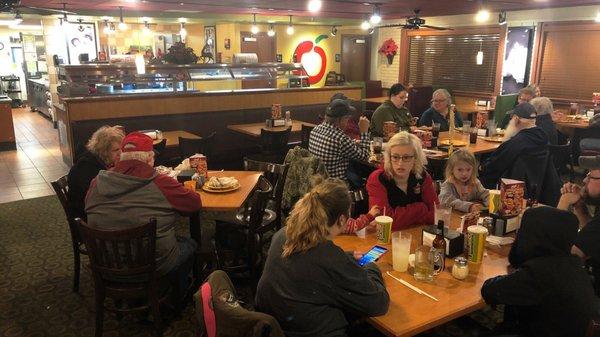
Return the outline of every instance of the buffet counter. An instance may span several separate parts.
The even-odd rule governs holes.
[[[275,89],[271,88],[239,90],[225,90],[210,92],[173,92],[129,93],[79,97],[61,97],[62,109],[56,108],[61,151],[64,162],[71,165],[78,150],[82,148],[95,130],[104,125],[122,125],[127,132],[145,129],[158,129],[163,131],[182,130],[202,136],[216,132],[215,147],[216,156],[242,156],[255,145],[241,135],[226,129],[227,125],[234,124],[263,122],[269,118],[272,104],[281,104],[283,112],[290,110],[293,119],[313,123],[317,122],[319,113],[323,113],[333,94],[341,92],[351,99],[358,102],[361,98],[361,86],[341,86],[320,88],[312,87]]]

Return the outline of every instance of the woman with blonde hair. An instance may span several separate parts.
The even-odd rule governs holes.
[[[86,151],[79,156],[74,165],[69,172],[68,177],[68,191],[67,195],[71,216],[87,219],[85,211],[85,197],[91,181],[97,176],[100,170],[105,170],[113,166],[119,159],[121,152],[121,142],[125,136],[123,131],[120,127],[114,126],[103,126],[92,134],[86,145]]]
[[[360,258],[360,254],[349,255],[333,243],[332,239],[343,231],[349,216],[350,200],[347,186],[340,179],[328,179],[316,186],[298,201],[287,220],[287,226],[278,231],[273,238],[263,273],[256,292],[256,305],[259,310],[275,317],[288,337],[305,336],[346,336],[348,327],[347,314],[366,316],[376,316],[386,314],[389,303],[389,298],[379,269],[375,263],[369,263],[362,267],[358,265],[356,259]]]
[[[393,218],[393,230],[399,230],[418,225],[433,224],[434,220],[434,204],[439,202],[431,176],[426,172],[425,167],[427,160],[422,150],[421,142],[418,137],[407,132],[399,132],[390,139],[384,152],[384,167],[376,170],[369,176],[366,187],[369,195],[369,203],[371,207],[376,205],[384,210],[384,214]]]

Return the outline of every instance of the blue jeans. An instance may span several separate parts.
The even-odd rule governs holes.
[[[179,254],[175,264],[171,270],[169,271],[167,276],[171,285],[173,288],[173,302],[176,306],[180,306],[182,300],[189,285],[189,276],[195,260],[195,256],[198,245],[193,239],[185,237],[176,237],[179,250]]]

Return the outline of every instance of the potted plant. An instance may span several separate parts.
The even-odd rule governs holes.
[[[388,64],[392,65],[394,57],[397,53],[398,49],[398,46],[395,41],[391,38],[387,40],[386,40],[379,49],[378,52],[386,56],[388,60]]]
[[[192,48],[188,47],[182,42],[177,42],[171,46],[168,51],[164,56],[164,61],[168,63],[175,64],[196,64],[199,58],[194,52]]]

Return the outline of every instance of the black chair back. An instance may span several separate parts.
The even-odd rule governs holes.
[[[314,128],[315,127],[303,124],[302,123],[301,130],[301,147],[308,149],[309,141],[311,132]]]
[[[517,159],[507,175],[503,177],[524,181],[526,189],[525,194],[525,198],[532,198],[544,204],[555,208],[560,197],[560,192],[561,182],[557,172],[554,168],[550,155],[548,151],[539,151],[541,152],[521,155]]]
[[[446,166],[448,159],[449,158],[428,158],[428,160],[426,168],[428,172],[431,176],[433,180],[443,180],[445,179],[444,175]]]
[[[187,158],[197,153],[203,154],[209,158],[213,153],[214,145],[214,141],[216,132],[214,132],[208,136],[198,139],[194,139],[179,137],[179,149],[182,159]]]
[[[572,151],[570,141],[567,141],[567,143],[562,145],[553,145],[549,144],[549,152],[552,158],[554,166],[559,174],[569,173],[569,180],[573,181],[574,172],[573,171],[574,163],[572,155]]]
[[[65,214],[68,223],[72,241],[72,245],[74,260],[74,268],[73,291],[77,293],[79,289],[80,271],[80,254],[86,255],[87,253],[76,222],[75,219],[71,213],[68,200],[68,175],[64,175],[55,181],[52,181],[51,184],[60,202]]]
[[[349,191],[351,202],[351,206],[350,211],[351,217],[356,218],[362,214],[366,214],[369,210],[368,193],[362,187],[361,189]]]
[[[247,171],[262,171],[264,176],[272,186],[272,192],[269,198],[272,203],[272,208],[276,214],[276,218],[274,221],[275,228],[277,229],[281,228],[282,219],[282,201],[283,191],[289,168],[289,164],[279,164],[257,161],[246,158],[244,158],[244,169]]]
[[[269,155],[286,153],[288,149],[288,144],[291,131],[291,126],[286,129],[281,131],[276,131],[261,129],[261,152],[264,154]]]

